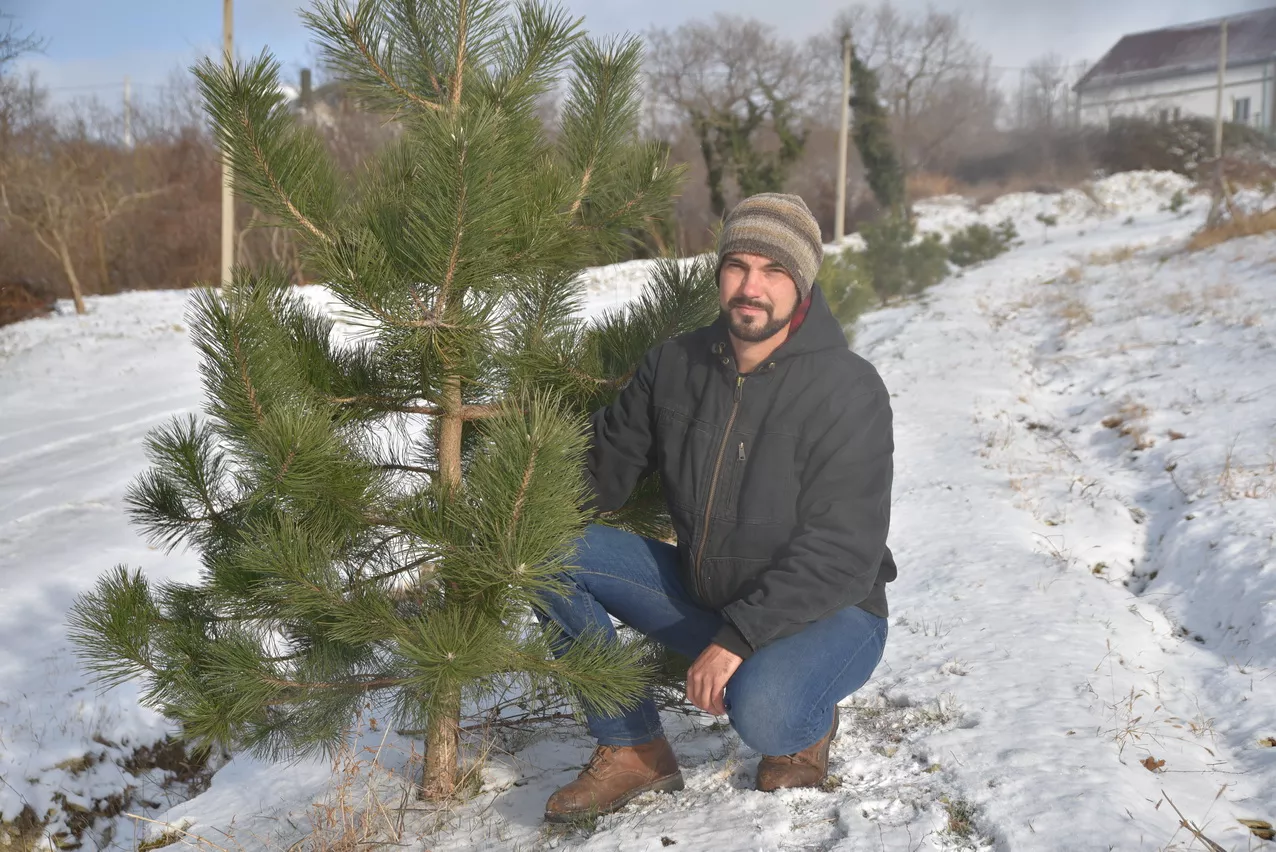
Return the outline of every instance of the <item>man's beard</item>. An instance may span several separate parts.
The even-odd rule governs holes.
[[[791,323],[793,314],[776,319],[773,314],[773,306],[766,305],[746,299],[737,298],[730,301],[726,309],[721,311],[727,322],[731,335],[744,342],[755,343],[764,341],[774,336]],[[747,314],[741,319],[732,313],[732,309],[738,306],[754,307],[766,311],[766,321],[762,323],[757,315]]]

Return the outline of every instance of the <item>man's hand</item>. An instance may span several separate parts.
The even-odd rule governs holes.
[[[725,715],[727,711],[723,702],[725,689],[729,680],[743,661],[740,656],[712,642],[699,656],[688,671],[686,683],[688,699],[698,708],[713,715]]]

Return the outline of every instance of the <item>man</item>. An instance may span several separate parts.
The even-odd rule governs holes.
[[[824,254],[818,225],[799,196],[766,193],[743,200],[727,217],[718,245],[721,316],[714,324],[652,348],[615,402],[595,414],[587,468],[600,512],[623,506],[641,476],[659,471],[676,534],[677,547],[604,526],[592,525],[579,542],[567,594],[544,601],[544,614],[563,629],[560,653],[582,634],[616,637],[610,615],[694,660],[687,676],[687,698],[704,712],[727,716],[743,742],[763,755],[756,779],[760,790],[821,785],[826,775],[829,746],[838,726],[837,703],[864,684],[882,657],[887,632],[885,584],[897,576],[887,542],[892,474],[892,417],[887,390],[873,366],[849,350],[844,334],[814,280]],[[683,780],[652,700],[612,718],[587,711],[590,732],[600,743],[584,772],[547,802],[546,820],[559,821],[618,809],[641,792],[682,790]]]

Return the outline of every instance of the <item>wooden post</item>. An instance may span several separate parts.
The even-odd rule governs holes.
[[[233,169],[229,152],[225,151],[223,155],[221,254],[221,283],[224,288],[230,283],[235,254],[234,247],[235,241],[234,212]],[[223,62],[226,69],[230,68],[233,62],[233,0],[223,0]]]
[[[843,74],[842,83],[841,121],[839,127],[838,157],[836,203],[834,230],[834,242],[839,242],[845,233],[847,166],[851,53],[851,40],[849,30],[843,34],[842,41]]]
[[[126,75],[124,80],[123,103],[124,141],[124,146],[129,149],[133,149],[133,143],[131,113],[131,82],[130,77]]]
[[[1214,144],[1214,155],[1217,160],[1222,157],[1223,130],[1223,111],[1225,80],[1227,59],[1228,23],[1225,19],[1221,24],[1220,35],[1220,50],[1216,98],[1216,120]]]
[[[1211,207],[1206,223],[1207,228],[1216,226],[1221,215],[1226,190],[1224,179],[1222,151],[1223,141],[1223,111],[1225,80],[1227,61],[1228,24],[1225,18],[1220,25],[1220,48],[1216,97],[1216,115],[1214,145],[1214,182]]]

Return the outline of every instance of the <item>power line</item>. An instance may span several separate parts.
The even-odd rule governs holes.
[[[41,89],[49,91],[79,91],[123,89],[127,86],[135,88],[161,88],[166,84],[160,83],[142,83],[135,81],[130,82],[122,80],[117,82],[111,81],[95,83],[52,86],[36,85]]]

